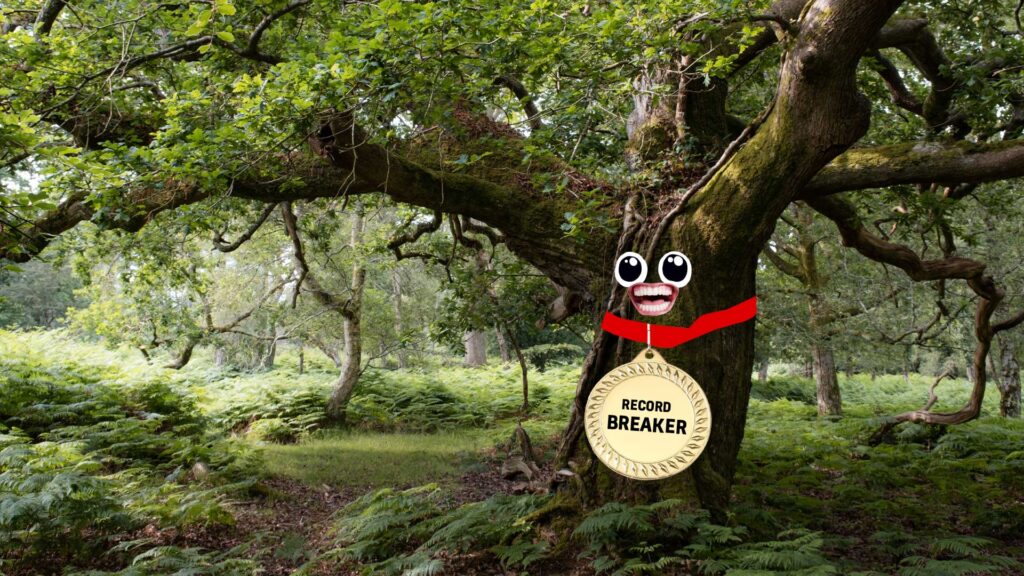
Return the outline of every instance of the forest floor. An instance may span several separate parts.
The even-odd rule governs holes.
[[[350,430],[324,429],[323,404],[333,378],[332,367],[315,365],[301,375],[286,353],[274,371],[250,374],[218,370],[202,355],[181,373],[157,371],[136,357],[50,334],[0,334],[0,574],[134,575],[149,574],[569,574],[618,573],[803,575],[912,576],[1022,575],[1024,554],[1024,421],[995,416],[996,395],[987,397],[982,418],[958,427],[903,426],[877,447],[864,443],[885,415],[919,406],[927,396],[930,377],[843,375],[844,417],[823,419],[816,414],[813,382],[784,375],[754,385],[729,522],[719,527],[684,503],[604,506],[557,528],[530,520],[552,500],[544,495],[512,495],[522,488],[499,473],[519,417],[519,370],[503,365],[470,370],[451,366],[366,372],[349,410]],[[523,422],[543,462],[549,460],[574,389],[575,368],[555,367],[531,377],[531,415]],[[959,407],[970,387],[962,380],[941,386],[939,409]]]

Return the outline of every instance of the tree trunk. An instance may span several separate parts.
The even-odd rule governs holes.
[[[270,337],[269,343],[261,356],[260,355],[258,366],[261,370],[268,371],[273,369],[275,364],[277,347],[277,327],[273,326],[268,333]]]
[[[660,498],[683,498],[711,509],[720,521],[728,503],[738,452],[743,435],[754,360],[754,322],[747,322],[714,332],[675,348],[659,350],[667,361],[690,374],[706,392],[712,410],[713,430],[704,453],[689,469],[668,479],[643,482],[631,480],[616,474],[601,464],[593,454],[583,433],[582,415],[589,392],[601,377],[616,366],[631,360],[642,350],[643,345],[624,341],[599,331],[586,363],[596,366],[591,379],[581,379],[569,424],[558,452],[558,465],[570,465],[580,477],[577,496],[587,507],[610,501],[645,502]],[[671,312],[659,319],[659,324],[688,325],[700,314],[730,307],[751,297],[754,293],[755,253],[737,265],[710,266],[711,259],[696,249],[687,252],[695,268],[703,263],[701,280],[687,286]],[[673,246],[694,246],[693,240],[683,240],[680,228],[675,229],[671,242]],[[621,353],[616,354],[616,348],[621,342]]]
[[[1003,336],[1000,340],[1000,353],[1002,366],[1001,377],[996,380],[1000,395],[1000,415],[1009,418],[1021,418],[1021,404],[1022,398],[1020,374],[1020,367],[1015,356],[1015,348],[1009,338]]]
[[[500,356],[503,363],[507,363],[511,361],[511,357],[507,340],[500,326],[495,326],[495,332],[499,349]]]
[[[402,313],[402,288],[399,270],[395,268],[392,275],[393,285],[393,290],[394,314],[395,318],[394,325],[396,336],[400,340],[397,344],[396,354],[397,366],[400,369],[406,369],[408,362],[407,357],[408,357],[403,339],[405,330]]]
[[[329,419],[338,424],[344,424],[347,405],[357,383],[360,372],[362,351],[361,328],[361,305],[365,282],[365,269],[358,249],[361,244],[364,221],[363,209],[360,203],[353,214],[350,244],[354,251],[351,282],[351,296],[343,316],[343,333],[345,340],[340,374],[327,405],[327,414]]]
[[[813,344],[812,349],[814,361],[814,373],[817,391],[817,403],[819,415],[842,415],[841,395],[838,383],[832,348],[828,342],[819,340]]]
[[[509,331],[507,333],[507,339],[514,350],[521,370],[522,388],[522,393],[523,401],[521,407],[522,416],[528,415],[529,408],[528,365],[514,334]],[[501,334],[501,329],[499,328],[497,333]]]
[[[300,375],[304,374],[305,362],[305,348],[304,343],[300,340],[298,344],[298,374]]]
[[[767,381],[768,377],[769,365],[769,359],[763,359],[760,363],[758,371],[758,381],[763,383]]]
[[[221,368],[225,367],[227,363],[228,356],[227,351],[224,346],[217,346],[214,351],[214,362],[216,367]]]
[[[468,367],[478,367],[486,364],[486,336],[483,331],[475,330],[465,333],[463,340],[465,348],[464,364]]]

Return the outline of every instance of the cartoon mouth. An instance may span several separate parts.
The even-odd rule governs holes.
[[[667,313],[673,306],[679,290],[674,286],[666,283],[641,283],[631,287],[629,291],[630,299],[636,309],[641,315],[650,316],[657,316]]]

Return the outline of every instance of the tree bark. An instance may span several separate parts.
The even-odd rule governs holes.
[[[495,330],[500,356],[503,363],[507,363],[511,361],[511,357],[508,342],[501,327],[496,325]]]
[[[1001,378],[996,379],[997,386],[1000,394],[1000,416],[1010,418],[1021,418],[1022,396],[1020,374],[1020,366],[1016,359],[1015,347],[1008,337],[1002,337],[1000,341],[1000,353],[1002,366],[1001,371]]]
[[[277,347],[277,327],[273,325],[268,332],[269,342],[258,359],[258,366],[261,370],[268,371],[273,369],[275,364]]]
[[[754,295],[758,254],[770,237],[778,217],[818,171],[867,133],[871,106],[855,85],[859,59],[900,3],[895,1],[814,0],[804,7],[795,36],[785,55],[774,105],[753,128],[743,146],[729,147],[731,156],[719,161],[709,179],[700,179],[689,204],[677,206],[657,229],[668,231],[664,238],[645,238],[643,248],[654,257],[674,249],[688,254],[695,272],[694,281],[684,288],[673,310],[659,319],[660,323],[686,327],[702,314],[730,307]],[[579,495],[585,505],[616,499],[634,501],[660,497],[697,497],[716,519],[724,521],[746,418],[754,356],[754,322],[748,322],[714,332],[664,353],[666,360],[688,372],[705,389],[713,414],[713,427],[704,453],[688,470],[663,481],[630,482],[597,463],[582,434],[582,417],[589,392],[605,372],[638,351],[638,345],[622,343],[619,359],[614,352],[614,339],[599,333],[578,386],[572,416],[558,454],[560,462],[575,455]],[[620,238],[620,251],[634,248],[632,239]],[[617,298],[609,302],[613,310],[622,314]],[[601,261],[608,262],[616,256],[610,253]]]
[[[479,367],[485,365],[487,360],[486,355],[486,336],[484,332],[479,330],[465,332],[463,339],[465,349],[464,364],[468,367]]]
[[[812,347],[815,381],[816,381],[818,413],[822,416],[829,415],[842,415],[841,397],[834,360],[834,355],[831,347],[828,342],[819,340],[814,343]]]
[[[364,225],[364,215],[362,206],[358,204],[352,216],[350,244],[354,254],[352,268],[350,300],[343,315],[343,333],[345,341],[342,357],[341,372],[328,402],[327,409],[328,418],[337,424],[344,424],[347,405],[357,383],[361,370],[362,345],[361,332],[361,305],[365,282],[365,266],[359,253]]]
[[[763,359],[760,363],[758,370],[758,381],[763,383],[767,381],[768,377],[769,365],[769,359]]]

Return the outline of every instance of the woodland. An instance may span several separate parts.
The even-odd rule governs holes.
[[[1024,436],[1020,376],[1024,345],[1024,8],[1022,0],[184,0],[0,0],[0,575],[630,575],[1024,575]],[[584,434],[584,404],[601,377],[645,348],[601,329],[604,313],[680,328],[755,297],[757,317],[658,352],[700,383],[714,416],[705,451],[686,470],[663,480],[631,480],[602,465]],[[623,254],[652,283],[677,251],[686,273],[662,316],[663,299],[636,296],[622,277]]]

